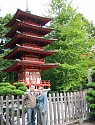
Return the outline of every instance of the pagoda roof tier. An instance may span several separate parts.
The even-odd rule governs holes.
[[[27,43],[38,45],[42,47],[43,47],[53,42],[53,39],[50,39],[48,40],[41,37],[32,36],[28,35],[22,34],[18,32],[17,34],[16,32],[15,38],[14,36],[12,40],[11,38],[11,42],[10,40],[5,46],[4,44],[4,48],[8,48],[12,49],[16,47],[16,44],[20,44]]]
[[[14,64],[6,69],[2,70],[5,72],[17,72],[21,69],[34,69],[45,70],[50,69],[55,67],[57,65],[54,63],[49,63],[45,64],[47,63],[43,64],[36,64],[36,65],[33,63],[24,61],[20,61],[15,63]]]
[[[12,28],[5,36],[6,37],[7,37],[11,38],[15,36],[17,30],[19,32],[20,30],[20,32],[25,34],[34,35],[34,34],[39,36],[43,36],[51,32],[53,29],[41,27],[40,26],[36,26],[29,24],[27,24],[17,20],[15,24]]]
[[[52,55],[56,53],[56,51],[44,50],[36,50],[32,48],[22,47],[24,46],[20,46],[18,47],[17,47],[12,51],[10,53],[3,57],[4,59],[8,59],[12,60],[16,59],[20,59],[20,57],[22,57],[24,53],[26,53],[31,56],[34,57],[32,56],[36,57],[35,56],[39,58],[39,59],[44,58],[48,56]]]
[[[35,15],[34,15],[30,13],[25,12],[19,9],[18,9],[14,16],[9,23],[6,24],[7,27],[13,27],[14,24],[17,18],[18,19],[23,20],[23,19],[27,21],[33,22],[37,24],[42,26],[46,24],[47,23],[53,19],[51,18],[43,17]]]

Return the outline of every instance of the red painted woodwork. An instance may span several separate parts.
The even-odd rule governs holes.
[[[18,22],[17,20],[16,24],[12,28],[9,33],[9,32],[5,35],[5,37],[13,38],[15,36],[16,33],[16,31],[22,32],[21,33],[26,34],[28,35],[29,34],[30,36],[32,36],[32,34],[35,34],[35,36],[43,37],[45,35],[51,32],[53,29],[50,29],[50,28],[36,27],[37,26],[29,25],[24,23],[26,23]],[[34,36],[34,35],[33,36]]]
[[[55,54],[55,51],[52,51],[48,50],[50,51],[44,50],[45,51],[41,50],[36,50],[32,48],[33,49],[21,46],[19,47],[17,47],[7,55],[2,58],[7,59],[14,59],[12,60],[16,59],[20,59],[20,57],[24,56],[29,55],[33,57],[37,57],[41,59],[42,58],[44,58],[53,54]]]
[[[35,15],[28,13],[25,12],[19,9],[18,9],[11,21],[7,24],[5,25],[8,27],[13,27],[13,26],[15,23],[16,19],[23,20],[30,22],[33,22],[41,26],[43,26],[47,23],[52,20],[52,18],[48,18]]]
[[[47,45],[52,43],[53,41],[53,39],[49,39],[49,40],[39,37],[31,36],[31,37],[27,35],[23,34],[22,34],[19,32],[17,32],[15,36],[5,45],[4,44],[4,48],[8,48],[12,49],[16,47],[16,44],[20,44],[20,45],[24,43],[36,44],[37,45],[41,47],[43,47]]]
[[[32,84],[35,85],[36,88],[38,88],[38,86],[41,86],[50,88],[50,81],[43,81],[41,78],[41,71],[50,69],[55,67],[57,65],[53,63],[45,63],[45,62],[44,58],[53,54],[55,54],[55,51],[48,50],[44,50],[44,48],[43,47],[53,42],[53,40],[52,39],[48,40],[44,39],[43,36],[51,32],[54,29],[47,28],[42,26],[49,22],[52,19],[48,18],[45,18],[34,15],[24,12],[18,9],[12,20],[5,26],[10,27],[11,27],[11,30],[4,36],[11,38],[11,40],[3,47],[12,49],[12,51],[10,53],[3,57],[5,59],[12,60],[16,60],[16,62],[12,65],[3,71],[8,72],[16,72],[18,75],[18,81],[20,82],[24,82],[26,86],[31,86]]]

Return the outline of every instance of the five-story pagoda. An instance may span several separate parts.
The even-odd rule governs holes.
[[[48,28],[44,27],[43,26],[51,20],[50,18],[46,18],[34,15],[23,11],[18,9],[16,13],[12,19],[6,26],[11,28],[11,30],[5,36],[12,39],[4,46],[6,49],[9,48],[12,50],[8,55],[4,56],[4,59],[12,60],[16,60],[16,62],[12,65],[3,71],[8,72],[15,72],[19,75],[17,75],[18,79],[16,82],[24,82],[28,88],[32,84],[34,84],[36,87],[37,89],[37,86],[42,86],[46,87],[46,86],[50,87],[50,81],[45,81],[41,80],[41,71],[56,67],[55,66],[55,64],[51,63],[45,63],[45,62],[44,58],[51,55],[55,53],[55,51],[45,50],[44,49],[45,46],[53,42],[53,40],[52,39],[46,40],[48,39],[43,38],[46,34],[50,33],[53,29]]]

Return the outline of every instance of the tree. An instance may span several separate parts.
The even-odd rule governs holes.
[[[49,45],[45,48],[52,50],[57,50],[57,53],[46,59],[47,62],[54,62],[58,64],[58,65],[55,69],[51,69],[45,72],[43,72],[43,78],[52,80],[51,81],[51,89],[54,90],[59,91],[78,90],[81,84],[85,85],[86,82],[87,84],[87,70],[88,68],[93,66],[95,62],[95,61],[93,57],[94,53],[90,51],[92,46],[95,42],[95,38],[94,34],[95,28],[92,23],[89,22],[82,14],[78,13],[71,7],[71,3],[69,3],[65,0],[52,0],[52,2],[50,4],[51,9],[49,12],[49,14],[55,16],[50,25],[50,27],[52,27],[54,28],[54,32],[53,32],[47,36],[48,38],[53,37],[51,38],[57,39],[55,42],[50,45]]]
[[[5,54],[9,52],[9,50],[4,51],[4,44],[2,43],[0,43],[0,63],[1,61],[0,66],[0,82],[5,81],[9,82],[7,80],[7,74],[3,72],[3,69],[11,65],[11,61],[5,60],[2,58]],[[0,17],[0,39],[3,40],[4,39],[4,35],[10,30],[6,27],[5,28],[5,24],[6,24],[11,20],[12,16],[11,14],[8,14],[4,17]],[[6,44],[9,40],[10,39],[6,39],[5,43],[6,41]]]

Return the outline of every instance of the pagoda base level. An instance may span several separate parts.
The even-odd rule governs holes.
[[[33,82],[28,82],[28,83],[23,81],[19,81],[17,82],[21,82],[25,83],[26,87],[30,88],[33,84],[34,85],[36,90],[37,89],[38,89],[39,86],[43,87],[45,89],[50,89],[51,84],[50,86],[50,80],[46,81],[44,80],[43,82],[41,79],[40,83],[36,84],[31,83]]]

